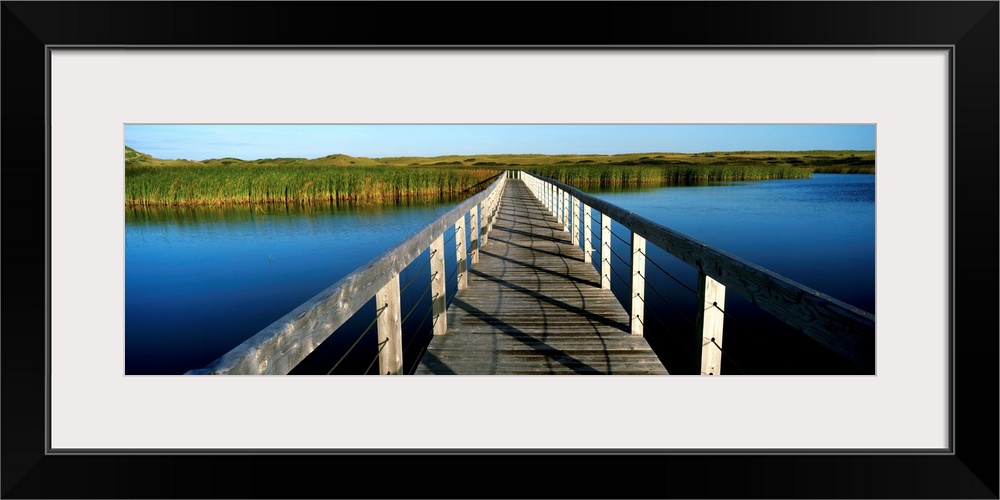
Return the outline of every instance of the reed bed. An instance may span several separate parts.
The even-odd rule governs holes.
[[[811,168],[803,167],[729,164],[725,165],[664,165],[660,166],[626,165],[580,165],[568,166],[550,165],[525,167],[525,170],[572,185],[610,187],[667,184],[694,184],[715,181],[737,181],[800,178],[810,178],[813,172]]]
[[[608,188],[667,185],[703,184],[707,182],[808,178],[814,173],[875,173],[875,151],[802,151],[798,152],[744,151],[690,154],[676,153],[635,153],[616,155],[501,155],[377,158],[330,155],[320,158],[277,158],[248,161],[235,158],[225,158],[200,161],[158,159],[125,147],[126,206],[219,206],[249,204],[274,204],[347,203],[371,205],[394,205],[400,202],[472,194],[505,169],[525,170],[572,185]]]
[[[849,174],[875,174],[875,166],[822,166],[813,168],[814,173],[826,173]]]
[[[482,168],[435,168],[333,167],[301,166],[292,168],[270,165],[242,165],[233,166],[159,166],[127,165],[125,171],[125,197],[127,206],[215,206],[239,204],[300,204],[322,202],[329,203],[394,204],[406,199],[441,197],[476,191],[486,186],[488,181],[500,174],[501,170]]]

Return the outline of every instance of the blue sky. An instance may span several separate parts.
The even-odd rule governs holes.
[[[653,152],[673,152],[688,153],[718,151],[847,149],[875,150],[875,125],[125,125],[125,145],[158,158],[201,160],[210,158],[233,157],[249,160],[279,157],[316,158],[332,154],[368,157],[428,156],[524,153],[543,154],[611,154]]]

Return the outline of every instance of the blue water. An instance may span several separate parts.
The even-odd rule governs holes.
[[[125,229],[125,365],[127,374],[179,374],[207,364],[451,208],[458,200],[431,204],[376,208],[340,207],[128,210]],[[875,313],[875,184],[873,175],[816,174],[812,179],[778,180],[622,191],[591,191],[597,196],[862,309]],[[732,294],[727,294],[724,373],[854,373],[854,369]],[[697,373],[700,336],[693,335],[694,296],[687,288],[696,288],[696,271],[653,246],[646,250],[655,266],[647,265],[649,322],[646,337],[673,374]],[[362,336],[375,312],[373,300],[292,373],[326,373],[357,340],[357,347],[333,373],[367,373],[377,349],[374,328]],[[412,363],[429,336],[426,251],[400,277],[404,286],[413,281],[403,295],[403,313],[413,312],[404,323],[404,362]],[[629,231],[614,223],[613,252],[613,291],[627,305],[629,268],[621,256],[629,256]],[[455,291],[453,242],[445,246],[448,291]],[[599,224],[594,241],[599,248]]]
[[[675,187],[629,192],[603,192],[591,190],[592,194],[715,247],[757,264],[869,312],[875,312],[875,175],[847,174],[815,174],[812,179],[792,179]]]
[[[453,207],[453,201],[427,205],[373,208],[311,207],[307,210],[274,206],[262,208],[128,210],[125,229],[125,366],[127,374],[177,374],[205,366],[263,328]],[[414,268],[427,261],[427,251],[416,260]],[[415,282],[411,289],[424,289]]]
[[[875,175],[852,174],[816,174],[810,179],[773,180],[624,191],[589,190],[593,195],[784,276],[792,280],[868,312],[875,313]],[[835,356],[734,293],[726,293],[724,373],[770,374],[779,373],[813,374],[864,373]],[[646,251],[654,265],[647,264],[647,338],[673,373],[697,373],[701,337],[693,332],[696,305],[697,271],[661,250],[650,246]],[[623,277],[629,277],[630,231],[613,222],[612,253],[612,290],[622,303],[629,304],[630,284]],[[598,229],[593,241],[600,240]]]

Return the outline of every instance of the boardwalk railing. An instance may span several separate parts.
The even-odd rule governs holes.
[[[287,374],[360,309],[374,296],[376,300],[379,374],[399,374],[403,366],[402,329],[399,274],[418,256],[429,249],[432,294],[433,332],[441,335],[447,328],[443,233],[453,225],[459,289],[467,288],[469,266],[477,262],[480,240],[485,244],[498,210],[509,172],[504,172],[485,190],[465,200],[447,213],[330,286],[202,369],[191,370],[186,374]],[[470,240],[466,249],[466,218],[468,214]]]
[[[599,220],[591,211],[600,212],[602,245],[610,247],[612,219],[631,231],[631,308],[630,327],[633,334],[642,336],[645,319],[644,303],[646,294],[645,271],[647,241],[698,270],[698,290],[696,328],[702,335],[701,370],[702,375],[720,374],[726,289],[733,290],[759,307],[862,369],[869,371],[874,367],[874,353],[875,316],[754,264],[557,181],[519,171],[519,177],[525,182],[536,198],[552,211],[570,234],[574,245],[583,247],[586,262],[592,262],[591,220]],[[600,252],[604,257],[601,264],[602,288],[610,289],[612,272],[609,252]],[[584,236],[581,243],[581,216]]]

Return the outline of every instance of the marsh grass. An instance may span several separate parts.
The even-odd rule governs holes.
[[[457,194],[483,187],[483,183],[499,174],[500,170],[477,168],[434,168],[420,167],[398,168],[362,167],[286,167],[271,165],[239,165],[221,166],[125,166],[125,199],[128,206],[174,206],[197,205],[338,203],[375,204],[395,204],[407,198],[438,198]]]
[[[525,170],[572,185],[610,187],[673,184],[686,185],[717,181],[734,181],[803,178],[811,177],[812,169],[786,166],[733,165],[693,165],[679,166],[675,165],[653,166],[588,165],[566,166],[562,165],[526,167]]]
[[[502,154],[467,156],[365,158],[336,154],[314,159],[296,158],[274,158],[248,161],[230,157],[200,161],[159,159],[125,147],[125,197],[127,206],[194,206],[199,205],[345,203],[376,205],[398,204],[402,200],[433,199],[476,192],[505,169],[522,169],[572,185],[610,187],[626,187],[811,177],[812,173],[875,173],[875,151],[741,151],[688,154],[651,152],[614,155],[570,155]]]

